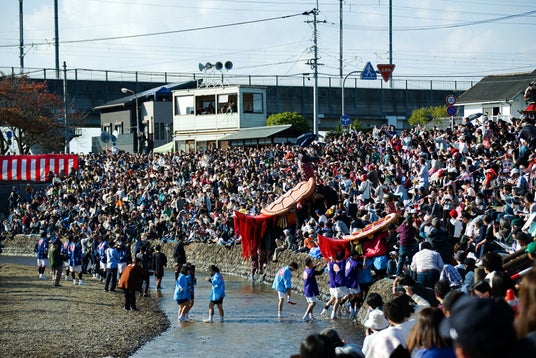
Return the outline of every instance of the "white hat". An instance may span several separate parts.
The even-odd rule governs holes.
[[[369,312],[369,314],[368,319],[365,321],[364,326],[375,330],[382,330],[388,327],[389,323],[385,317],[383,311],[378,309],[376,309]]]
[[[516,168],[514,168],[510,171],[510,175],[519,174],[520,174],[520,170]]]

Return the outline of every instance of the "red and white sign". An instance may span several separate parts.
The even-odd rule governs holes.
[[[450,106],[454,105],[456,102],[456,97],[453,95],[451,94],[446,97],[446,104]]]
[[[395,65],[393,64],[377,64],[377,68],[385,82],[388,82],[390,78],[395,67]]]
[[[48,173],[52,171],[54,174],[59,175],[62,171],[65,175],[69,174],[72,168],[78,169],[78,156],[71,154],[67,155],[59,154],[47,154],[43,155],[22,155],[0,156],[0,180],[5,181],[25,181],[46,182]]]

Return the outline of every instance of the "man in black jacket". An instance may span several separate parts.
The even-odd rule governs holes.
[[[183,265],[187,262],[186,255],[184,247],[184,240],[185,236],[184,234],[180,234],[177,240],[177,242],[174,249],[173,256],[174,263],[175,281],[176,281],[179,275],[181,269]]]

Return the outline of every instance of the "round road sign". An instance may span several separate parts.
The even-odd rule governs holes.
[[[456,97],[453,95],[451,94],[446,97],[446,104],[450,106],[454,105],[456,102]]]
[[[344,114],[345,115],[341,115],[340,119],[341,125],[346,126],[348,126],[351,122],[351,120],[349,116]]]
[[[447,113],[449,116],[453,116],[456,115],[457,111],[457,108],[454,106],[451,105],[447,107]]]

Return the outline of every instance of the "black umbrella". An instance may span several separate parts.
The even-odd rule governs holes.
[[[484,114],[481,113],[475,113],[470,115],[466,118],[471,121],[480,117]]]
[[[296,144],[302,147],[306,147],[311,144],[311,143],[317,139],[317,136],[313,133],[306,133],[299,136],[296,141]]]

